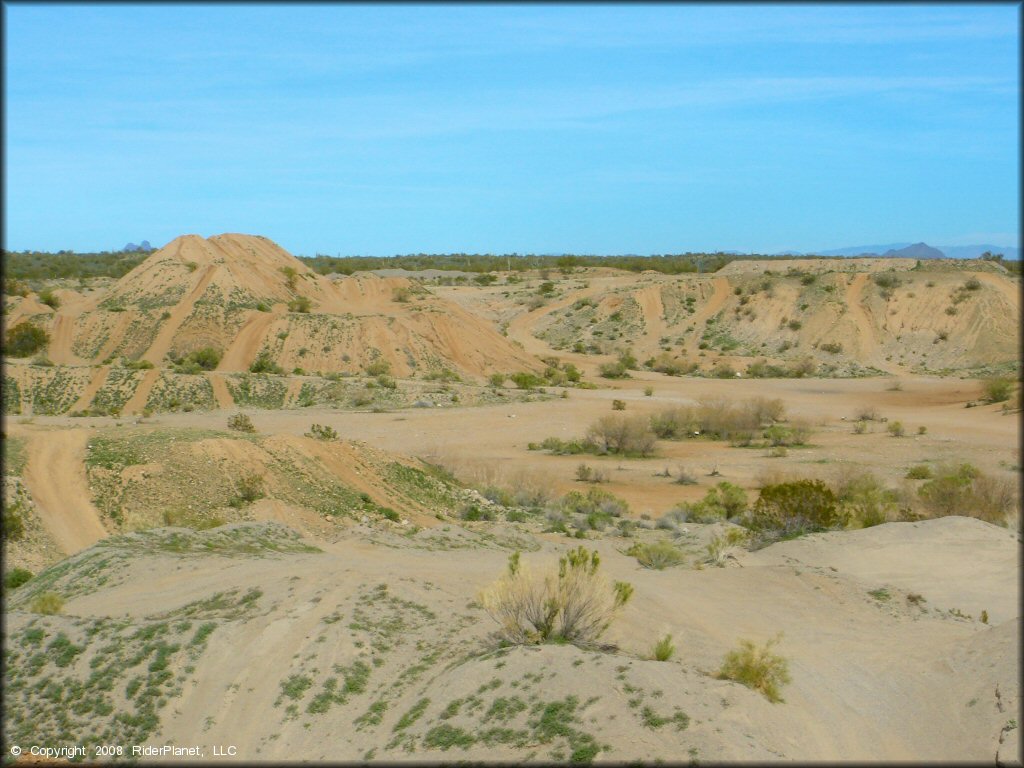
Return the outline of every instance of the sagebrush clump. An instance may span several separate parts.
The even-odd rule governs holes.
[[[727,653],[716,676],[720,679],[733,680],[762,693],[770,702],[777,703],[783,701],[780,693],[781,687],[791,681],[788,669],[788,661],[770,650],[781,640],[780,636],[766,642],[763,647],[758,647],[750,640],[741,640],[739,648]]]
[[[520,552],[514,552],[509,558],[506,574],[482,593],[480,599],[485,609],[500,626],[495,636],[503,644],[539,644],[549,642],[571,643],[583,647],[593,647],[623,606],[628,602],[634,592],[632,586],[624,582],[609,584],[599,571],[600,559],[596,550],[589,553],[581,546],[560,558],[557,573],[535,574],[520,563]]]

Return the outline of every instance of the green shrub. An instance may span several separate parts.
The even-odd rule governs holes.
[[[917,494],[928,512],[934,517],[957,515],[971,516],[991,523],[1005,525],[1007,515],[1014,511],[1019,502],[1015,484],[1009,480],[994,478],[984,474],[970,464],[945,464],[935,469],[935,477],[922,485]]]
[[[147,360],[124,360],[123,365],[126,368],[130,370],[149,370],[154,368],[153,363]]]
[[[982,381],[985,399],[990,403],[1002,402],[1008,400],[1012,392],[1014,384],[1014,380],[1006,377],[992,377]]]
[[[3,513],[3,537],[5,541],[17,541],[24,538],[25,532],[24,522],[21,515],[21,506],[20,502],[16,502],[4,508]]]
[[[288,311],[294,313],[309,313],[312,305],[311,300],[303,295],[289,301],[287,305]]]
[[[659,541],[648,543],[636,543],[627,551],[628,555],[635,557],[642,566],[652,569],[659,570],[682,563],[685,559],[684,553],[667,541]]]
[[[284,369],[271,359],[270,352],[265,350],[259,353],[249,368],[250,373],[265,373],[284,374]]]
[[[612,404],[612,410],[616,411],[620,411],[625,410],[626,404],[624,400],[618,399],[613,399]]]
[[[674,654],[675,648],[672,642],[672,636],[669,634],[656,643],[652,651],[652,657],[658,661],[667,661]]]
[[[250,417],[246,414],[242,413],[232,415],[227,422],[228,428],[237,431],[248,433],[255,433],[256,429]]]
[[[601,377],[614,379],[629,378],[627,368],[622,361],[615,361],[602,364],[599,367],[599,374]]]
[[[505,644],[537,644],[547,642],[568,642],[584,647],[594,647],[615,616],[632,596],[633,586],[623,582],[608,583],[598,572],[600,561],[597,551],[589,552],[580,547],[560,558],[557,572],[537,577],[519,564],[520,552],[515,552],[509,557],[507,574],[480,594],[480,602],[499,626],[496,637]]]
[[[212,347],[205,347],[200,349],[192,351],[184,360],[185,363],[192,363],[200,369],[209,371],[215,369],[221,360],[221,351]]]
[[[391,373],[391,363],[384,359],[377,359],[366,366],[365,373],[369,376],[375,377],[382,375],[387,375]]]
[[[771,651],[772,647],[779,642],[779,638],[775,638],[759,648],[750,640],[741,640],[739,649],[728,652],[716,677],[736,681],[763,694],[769,701],[775,703],[783,701],[780,694],[781,687],[791,681],[787,660]]]
[[[60,308],[60,301],[51,288],[47,288],[39,292],[38,297],[40,302],[54,309]]]
[[[901,421],[894,421],[888,423],[887,427],[888,433],[894,437],[903,437],[905,434],[905,429]]]
[[[6,342],[4,346],[4,353],[9,356],[18,358],[31,356],[42,349],[49,343],[50,337],[46,330],[26,321],[8,329],[6,335]]]
[[[502,373],[494,373],[489,376],[488,380],[491,387],[498,388],[503,387],[504,384],[507,378],[507,375]]]
[[[732,519],[738,517],[746,510],[748,502],[746,492],[741,488],[727,481],[723,481],[707,491],[704,498],[697,502],[679,505],[678,509],[685,513],[685,520],[701,523],[710,523],[725,519]]]
[[[254,472],[244,474],[238,479],[237,484],[238,498],[245,503],[250,503],[264,497],[263,482],[263,477],[259,474]]]
[[[514,384],[520,389],[530,390],[538,387],[544,384],[543,380],[535,374],[524,371],[511,374],[509,377]]]
[[[846,515],[839,509],[835,495],[824,483],[818,480],[801,480],[765,486],[754,506],[741,522],[753,532],[766,540],[777,538],[789,538],[810,532],[827,530],[840,527],[846,523]]]
[[[33,597],[29,605],[29,610],[33,612],[45,615],[54,615],[63,612],[64,600],[59,594],[51,591],[39,593]]]
[[[837,342],[829,342],[824,344],[819,345],[819,349],[832,354],[838,354],[842,351],[843,347],[841,343]]]
[[[916,465],[907,470],[905,477],[908,479],[931,479],[933,476],[931,468],[928,465],[922,464],[920,465]]]
[[[4,578],[4,584],[7,589],[16,589],[31,579],[34,575],[31,571],[19,567],[15,567],[5,573]]]
[[[329,426],[325,426],[314,423],[306,434],[304,436],[326,441],[338,439],[338,434],[335,429]]]

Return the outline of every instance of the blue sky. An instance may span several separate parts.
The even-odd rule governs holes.
[[[1019,245],[1019,7],[1015,5],[253,5],[23,5],[6,3],[5,248],[111,250],[146,238],[158,246],[183,233],[241,232],[266,235],[293,253],[390,255],[409,252],[668,253],[692,250],[801,251],[886,242]]]

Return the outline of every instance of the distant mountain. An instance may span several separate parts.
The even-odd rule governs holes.
[[[950,246],[938,246],[949,258],[967,259],[977,258],[986,251],[995,254],[1003,254],[1006,260],[1018,260],[1021,258],[1020,253],[1020,249],[1015,247],[1001,246],[989,244],[980,244],[976,245]]]
[[[137,245],[131,242],[127,243],[121,252],[149,252],[155,250],[150,244],[148,240],[143,240],[141,243]]]
[[[921,242],[898,249],[890,249],[882,255],[887,258],[904,258],[927,259],[940,259],[946,257],[944,252]]]
[[[1020,260],[1020,248],[987,244],[958,245],[940,245],[933,248],[922,243],[914,244],[905,242],[888,244],[855,246],[809,252],[820,256],[888,256],[895,255],[912,258],[948,258],[963,259],[978,258],[983,252],[1002,253],[1007,260]],[[920,246],[928,247],[927,255],[917,255],[907,250]],[[788,254],[798,255],[792,251]]]

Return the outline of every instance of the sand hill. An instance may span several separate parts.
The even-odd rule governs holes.
[[[169,528],[107,540],[43,574],[10,604],[6,630],[13,643],[5,695],[10,739],[98,742],[199,744],[209,757],[218,743],[237,746],[236,760],[486,760],[881,760],[1013,761],[1018,755],[1016,540],[1011,533],[977,521],[949,518],[915,524],[889,524],[863,533],[833,534],[772,546],[734,568],[643,570],[611,542],[593,542],[610,577],[633,583],[636,597],[609,632],[604,652],[557,645],[497,649],[487,636],[496,626],[475,601],[479,590],[502,572],[508,548],[449,539],[443,558],[431,551],[447,541],[427,529],[411,537],[390,535],[369,544],[359,530],[331,544],[301,539],[277,524],[234,525],[199,533]],[[777,704],[740,684],[712,677],[724,653],[744,637],[760,642],[781,633],[778,651],[790,660],[792,681]],[[70,595],[64,616],[39,617],[24,609],[44,587]],[[566,548],[537,537],[523,559],[544,569]],[[649,658],[655,637],[673,635],[679,652],[665,663]],[[977,562],[1005,563],[1006,568],[973,572]],[[975,610],[986,604],[990,624],[979,622]]]

